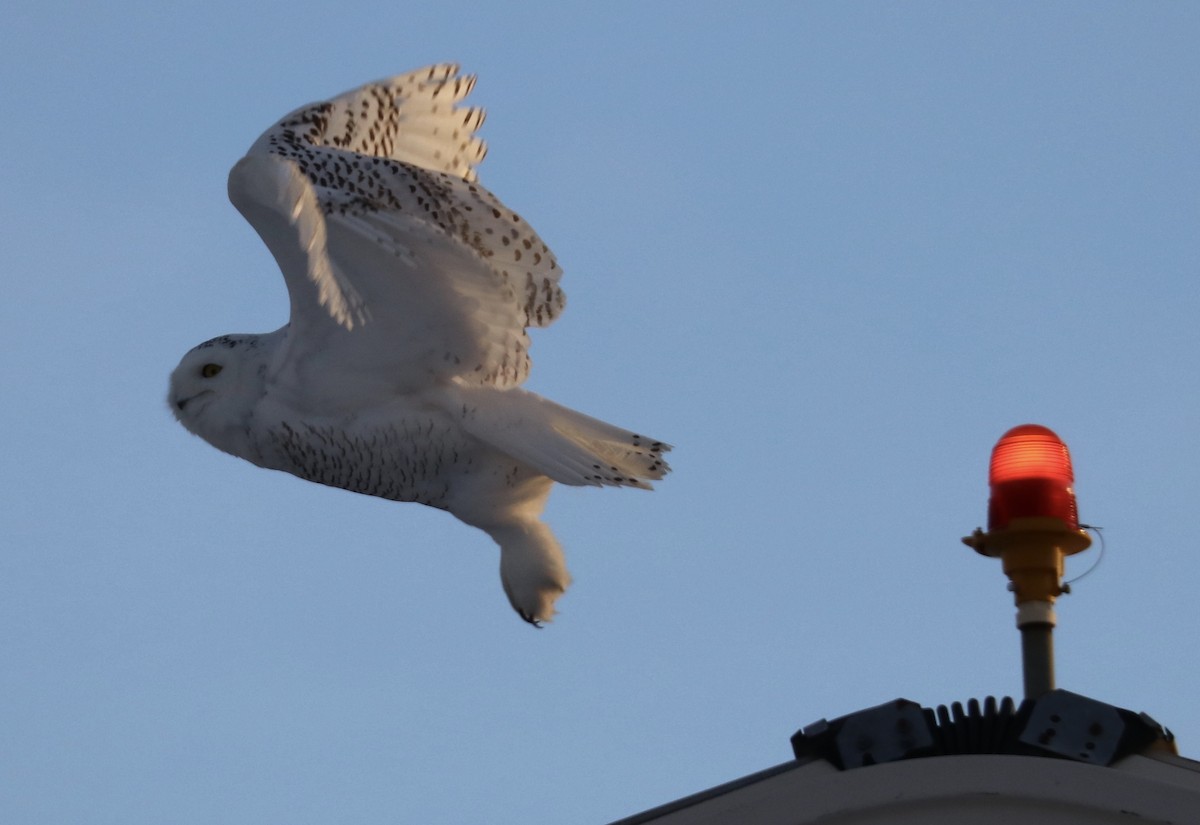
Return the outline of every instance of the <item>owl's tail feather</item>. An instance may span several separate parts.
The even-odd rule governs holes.
[[[627,486],[650,489],[650,482],[664,477],[670,469],[663,455],[672,448],[669,444],[623,429],[562,406],[524,389],[462,388],[462,424],[468,432],[497,449],[527,464],[557,482],[570,485]]]

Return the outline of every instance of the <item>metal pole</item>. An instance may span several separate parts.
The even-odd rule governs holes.
[[[1026,699],[1036,699],[1055,689],[1053,645],[1053,624],[1044,622],[1032,622],[1019,627],[1021,632],[1024,691]]]

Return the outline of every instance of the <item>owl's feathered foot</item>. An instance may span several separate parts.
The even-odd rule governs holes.
[[[530,523],[488,528],[487,531],[501,547],[500,573],[504,591],[514,609],[521,618],[532,626],[540,628],[555,617],[555,603],[571,583],[560,546],[546,525],[536,521]]]

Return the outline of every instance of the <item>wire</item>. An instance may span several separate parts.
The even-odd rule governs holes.
[[[1079,575],[1071,579],[1064,583],[1064,587],[1068,587],[1072,584],[1079,581],[1093,572],[1103,560],[1106,548],[1106,544],[1101,527],[1084,524],[1079,524],[1081,528],[1095,533],[1099,540],[1099,552],[1094,562],[1089,568]]]

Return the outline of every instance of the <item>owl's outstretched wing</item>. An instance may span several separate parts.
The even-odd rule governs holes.
[[[470,92],[475,78],[460,76],[456,65],[439,65],[367,85],[326,102],[301,107],[263,134],[229,174],[229,198],[264,240],[284,274],[291,302],[291,320],[283,360],[292,369],[312,357],[336,360],[345,370],[398,387],[416,387],[453,376],[472,383],[511,386],[521,383],[529,372],[527,327],[548,325],[561,311],[566,300],[558,284],[562,269],[532,227],[475,181],[474,167],[487,151],[475,131],[484,119],[482,110],[455,105]]]

